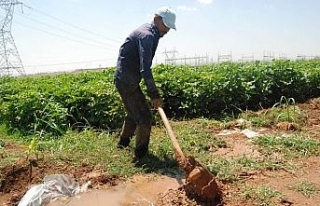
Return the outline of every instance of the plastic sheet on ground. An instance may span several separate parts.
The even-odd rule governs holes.
[[[251,138],[257,137],[261,135],[259,132],[256,132],[252,130],[248,129],[245,129],[240,132],[246,136],[246,137]]]
[[[17,206],[43,206],[47,204],[51,201],[63,197],[70,197],[78,194],[87,190],[91,182],[88,182],[82,186],[72,178],[66,175],[62,174],[55,174],[53,175],[49,175],[44,178],[44,183],[37,185],[31,187],[23,197]]]
[[[231,135],[237,133],[239,133],[241,131],[238,129],[234,130],[223,130],[219,133],[216,135],[220,136],[224,136]]]
[[[233,129],[235,130],[223,130],[219,133],[216,135],[221,136],[225,136],[235,134],[240,134],[240,133],[244,135],[248,138],[253,138],[257,137],[261,135],[259,132],[256,132],[250,129],[246,129],[242,130],[238,129]]]

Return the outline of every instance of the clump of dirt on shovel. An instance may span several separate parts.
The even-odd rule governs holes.
[[[203,202],[212,203],[211,205],[215,205],[216,202],[221,202],[222,198],[222,192],[215,178],[203,165],[196,161],[193,156],[189,156],[185,158],[179,156],[179,154],[175,154],[177,159],[180,167],[184,169],[186,178],[186,182],[184,186],[185,191],[188,196],[194,198],[199,201]]]

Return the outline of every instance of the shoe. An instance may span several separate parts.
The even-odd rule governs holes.
[[[128,147],[130,143],[130,141],[133,136],[136,129],[136,125],[132,119],[128,116],[127,115],[123,124],[122,129],[119,136],[120,138],[120,139],[117,146],[119,148],[123,148],[121,149]]]
[[[147,155],[148,153],[148,146],[143,146],[145,147],[140,147],[135,149],[135,157],[136,159],[140,159]]]
[[[131,138],[129,137],[123,138],[121,137],[117,145],[117,148],[123,149],[129,146]]]

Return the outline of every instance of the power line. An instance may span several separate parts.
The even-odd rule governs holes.
[[[59,28],[55,26],[40,21],[26,16],[18,13],[18,15],[19,15],[30,20],[38,23],[49,27],[60,31],[65,33],[73,35],[84,39],[89,40],[93,42],[97,42],[96,43],[108,46],[112,46],[109,44],[105,44],[107,43],[102,42],[86,37],[76,34],[73,33]]]
[[[74,64],[89,63],[99,62],[103,62],[113,60],[116,58],[109,58],[109,59],[93,60],[87,61],[73,62],[57,63],[47,64],[31,65],[26,65],[26,67],[36,67],[51,66],[67,65]]]
[[[107,40],[118,43],[123,43],[117,40],[112,39],[99,34],[93,32],[86,29],[80,27],[71,23],[65,21],[51,15],[47,14],[46,13],[36,9],[28,5],[27,5],[24,3],[23,5],[28,8],[41,14],[48,17],[60,22],[64,23],[65,24],[75,28],[83,31],[94,35],[97,36],[101,37]]]
[[[67,39],[67,40],[83,44],[88,45],[94,47],[105,49],[109,50],[110,48],[105,47],[97,45],[91,44],[81,41],[72,39],[68,37],[63,36],[61,35],[46,31],[39,29],[35,27],[29,26],[16,21],[13,21],[16,23],[28,28],[32,29],[48,34],[62,38]]]

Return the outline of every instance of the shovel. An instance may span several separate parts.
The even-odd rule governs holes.
[[[176,159],[178,162],[180,168],[184,169],[186,177],[185,190],[187,194],[196,195],[200,200],[210,202],[216,199],[221,197],[221,191],[215,179],[214,175],[209,172],[203,165],[196,161],[194,157],[191,156],[185,157],[174,134],[164,111],[160,106],[158,110],[163,121],[169,136],[172,142],[175,151]]]

